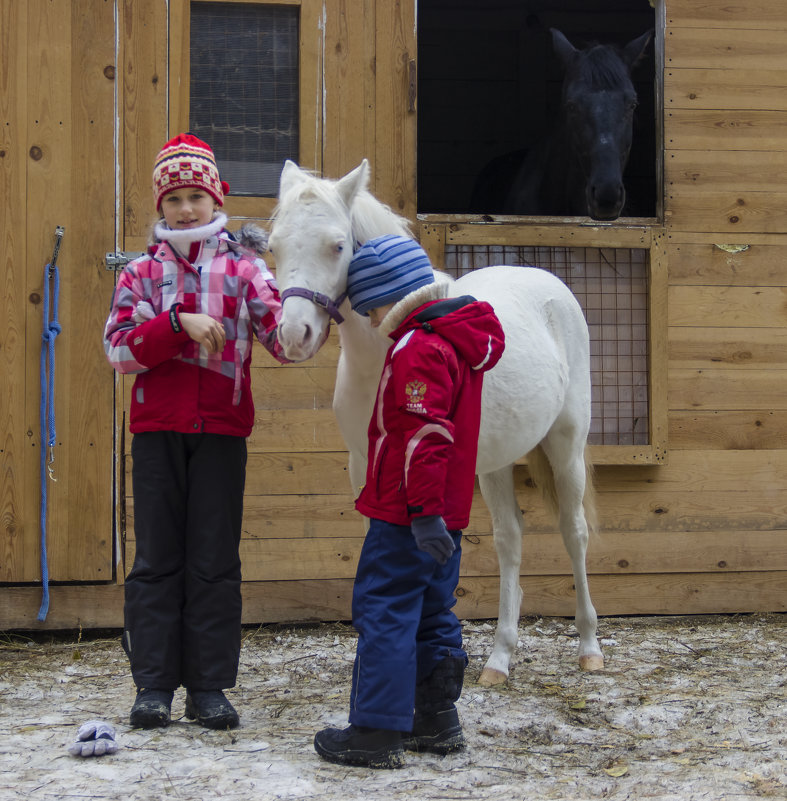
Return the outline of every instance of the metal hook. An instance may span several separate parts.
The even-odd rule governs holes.
[[[47,465],[47,469],[50,479],[54,482],[58,482],[54,475],[54,470],[52,466],[54,462],[54,450],[53,446],[49,446],[49,461]]]
[[[49,265],[49,273],[51,274],[55,268],[61,244],[64,234],[64,226],[56,226],[55,234],[56,238],[51,261]]]

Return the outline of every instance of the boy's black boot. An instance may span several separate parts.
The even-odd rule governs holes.
[[[221,690],[191,690],[187,692],[185,714],[188,719],[196,719],[199,724],[211,729],[231,729],[239,726],[239,715]]]
[[[337,763],[387,769],[399,768],[404,765],[404,756],[401,733],[396,731],[351,725],[344,729],[328,728],[316,733],[314,740],[315,751],[325,760]]]
[[[414,751],[426,751],[443,755],[464,748],[465,742],[457,710],[454,703],[460,696],[463,683],[465,660],[461,658],[449,657],[438,662],[431,674],[416,686],[415,712],[412,732],[404,735],[403,745],[406,749]]]
[[[130,713],[130,725],[134,728],[140,728],[149,729],[159,727],[166,727],[170,722],[171,705],[174,693],[172,690],[139,688]]]

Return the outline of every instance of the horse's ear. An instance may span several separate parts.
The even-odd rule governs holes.
[[[578,50],[573,46],[562,32],[554,28],[550,28],[554,50],[564,68],[568,66]]]
[[[630,71],[634,69],[639,60],[643,57],[644,53],[650,42],[655,30],[651,29],[627,44],[623,51],[623,59],[628,66]]]
[[[287,159],[282,169],[279,186],[279,197],[281,198],[285,193],[288,190],[298,182],[305,178],[306,174],[296,163],[291,160]]]
[[[359,166],[346,175],[337,182],[336,188],[345,205],[350,208],[354,199],[358,192],[367,188],[369,179],[369,167],[368,160],[364,159]]]

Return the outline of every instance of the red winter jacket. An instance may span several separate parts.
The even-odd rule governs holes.
[[[418,303],[390,335],[395,342],[387,353],[369,428],[369,447],[366,483],[355,505],[362,514],[394,524],[409,525],[413,516],[442,515],[449,530],[464,529],[468,523],[474,488],[483,373],[495,365],[504,351],[504,333],[490,304],[465,297]],[[387,316],[396,315],[402,304],[406,310],[409,298],[421,299],[434,285],[415,292],[396,305]]]
[[[105,355],[118,373],[136,374],[130,408],[130,429],[131,433],[164,430],[186,433],[210,433],[247,437],[251,432],[255,416],[250,381],[250,367],[253,338],[257,338],[278,361],[285,362],[276,334],[281,308],[276,282],[262,260],[234,241],[225,230],[202,241],[193,265],[180,257],[166,241],[157,243],[148,254],[128,264],[118,280],[104,334]],[[180,323],[179,312],[203,312],[224,323],[226,345],[221,353],[209,353],[190,338]]]

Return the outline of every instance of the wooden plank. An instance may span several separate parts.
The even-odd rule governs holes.
[[[323,107],[324,89],[324,53],[326,16],[324,3],[319,0],[304,0],[300,3],[299,82],[299,158],[302,166],[319,172],[323,169],[322,157],[324,140],[323,129],[324,111]]]
[[[4,201],[0,206],[0,235],[3,245],[0,255],[0,313],[3,323],[0,333],[0,372],[4,386],[0,396],[0,450],[2,454],[3,478],[0,484],[0,582],[34,580],[38,575],[37,527],[31,504],[26,501],[39,481],[28,468],[31,460],[25,455],[32,450],[38,455],[33,437],[33,416],[28,414],[26,403],[26,367],[33,354],[25,351],[27,315],[41,318],[40,292],[28,297],[25,267],[27,262],[26,207],[22,200],[26,194],[26,169],[29,158],[28,127],[27,39],[29,35],[27,6],[8,0],[0,1],[0,29],[14,35],[5,35],[0,54],[0,74],[4,86],[0,94],[0,117],[5,122],[0,129],[0,182],[4,188]]]
[[[615,227],[597,223],[590,223],[583,225],[521,225],[521,219],[515,218],[515,224],[473,223],[451,222],[446,228],[445,243],[452,245],[539,245],[559,247],[616,247],[649,248],[652,242],[652,229],[643,226]],[[438,215],[422,215],[418,218],[433,225],[439,222]]]
[[[678,574],[639,576],[594,576],[589,586],[599,615],[654,614],[690,614],[787,611],[784,589],[784,572],[764,572],[753,574],[740,573],[720,574]],[[352,580],[341,579],[323,582],[296,583],[288,582],[252,582],[244,585],[244,623],[310,620],[349,620]],[[572,578],[565,576],[530,576],[523,584],[524,595],[521,610],[522,615],[541,615],[574,616],[576,604]],[[484,619],[497,617],[499,598],[499,579],[486,577],[462,579],[457,590],[458,602],[455,610],[460,619]]]
[[[365,533],[365,525],[361,515],[354,510],[354,498],[350,492],[348,483],[347,492],[343,494],[253,495],[247,494],[244,499],[243,520],[243,538],[252,541],[266,539],[301,539],[308,540],[312,538],[363,537]],[[126,543],[135,542],[133,497],[130,497],[126,508],[128,532]]]
[[[666,69],[664,79],[664,97],[665,109],[716,109],[731,110],[748,109],[787,110],[786,92],[787,82],[787,70],[769,69],[735,68],[732,59],[727,69]]]
[[[303,410],[258,409],[255,414],[254,430],[248,440],[249,452],[278,452],[287,451],[294,452],[337,451],[346,450],[346,446],[339,430],[334,413],[329,408]]]
[[[673,411],[669,417],[669,440],[671,449],[691,450],[713,448],[727,450],[787,449],[787,412],[761,409],[753,411]]]
[[[776,0],[746,0],[746,2],[720,3],[715,0],[680,0],[667,3],[666,18],[668,27],[731,28],[731,34],[743,29],[761,29],[787,31],[787,8]]]
[[[375,121],[376,103],[374,66],[375,60],[375,0],[335,0],[325,20],[325,62],[324,79],[325,127],[323,143],[323,174],[329,177],[341,177],[367,158],[373,160],[371,171],[375,172]],[[355,113],[347,114],[348,109],[353,109]]]
[[[784,127],[787,120],[787,112],[764,110],[732,110],[728,111],[674,108],[665,110],[665,149],[668,155],[671,150],[752,151],[784,151],[787,138]],[[710,230],[699,225],[695,230]]]
[[[59,257],[60,281],[59,319],[64,331],[56,339],[55,419],[57,424],[52,466],[57,482],[47,482],[47,545],[50,578],[68,578],[62,545],[68,541],[69,493],[79,479],[68,468],[72,444],[67,432],[72,386],[71,288],[77,277],[68,268],[85,255],[80,251],[79,232],[82,221],[73,216],[70,180],[65,180],[76,143],[72,121],[72,58],[72,7],[66,0],[43,4],[27,4],[30,39],[27,44],[28,95],[26,129],[30,152],[27,162],[26,209],[36,211],[26,221],[28,263],[14,268],[26,270],[27,296],[44,296],[44,267],[52,257],[55,226],[63,226],[66,232]],[[40,390],[39,352],[43,323],[41,306],[27,318],[25,338],[30,345],[26,351],[26,392],[27,430],[35,432],[31,440],[32,448],[26,449],[24,467],[19,477],[25,487],[25,530],[37,546],[40,496],[39,458],[42,445],[39,422]],[[26,568],[27,580],[41,580],[39,567],[30,576],[30,566]],[[55,289],[50,281],[50,299]]]
[[[347,456],[345,452],[336,453],[315,453],[249,454],[247,464],[246,495],[274,494],[279,495],[320,494],[345,494],[350,486],[347,468]],[[130,493],[132,484],[131,479],[131,458],[126,458],[126,480]]]
[[[652,487],[658,491],[670,486],[680,491],[702,493],[711,491],[720,492],[737,492],[749,487],[763,487],[780,491],[787,486],[787,451],[751,451],[747,450],[725,451],[699,449],[690,451],[672,451],[668,465],[636,467],[608,466],[596,468],[596,485],[606,490],[639,492]]]
[[[720,239],[718,232],[700,231],[696,230],[692,231],[671,230],[668,235],[669,243],[673,245],[678,244],[710,244],[717,245]],[[787,236],[783,233],[760,233],[752,232],[747,235],[745,244],[755,245],[784,247],[787,242]],[[734,241],[725,244],[735,245]]]
[[[296,368],[278,367],[252,368],[252,390],[255,408],[260,410],[315,409],[331,409],[336,373],[335,367],[302,367]]]
[[[732,158],[715,150],[708,151],[694,150],[670,150],[665,161],[665,179],[668,187],[675,187],[674,191],[709,192],[727,191],[733,193],[768,192],[783,186],[787,179],[787,154],[783,151],[737,151]]]
[[[707,614],[787,611],[787,601],[784,591],[785,574],[781,571],[750,573],[695,573],[636,575],[599,575],[591,577],[590,588],[599,615]],[[123,628],[123,590],[121,586],[109,584],[92,586],[78,585],[53,586],[51,612],[44,624],[35,620],[41,598],[39,591],[31,587],[12,587],[4,589],[6,603],[0,606],[0,630],[49,630],[83,628]],[[353,580],[349,579],[295,582],[286,581],[243,582],[243,623],[247,625],[271,622],[296,622],[349,620]],[[524,595],[520,614],[574,616],[575,596],[572,577],[567,576],[530,576],[523,584]],[[495,619],[498,610],[499,580],[495,577],[464,577],[457,589],[458,602],[454,610],[461,619]]]
[[[665,38],[665,63],[668,68],[699,68],[724,70],[757,69],[787,70],[787,32],[777,29],[748,29],[739,25],[732,30],[723,30],[713,27],[682,27],[674,26],[669,29]]]
[[[673,327],[690,326],[706,328],[714,321],[726,328],[732,326],[770,328],[784,328],[784,310],[787,303],[787,287],[755,287],[737,286],[733,287],[697,286],[671,286],[669,292],[669,325]]]
[[[671,242],[668,248],[669,278],[671,285],[711,285],[760,287],[785,285],[784,260],[787,238],[779,245],[735,243],[688,242],[681,244]],[[742,155],[736,154],[735,160]],[[787,173],[784,180],[787,184]]]
[[[786,371],[750,369],[744,372],[731,368],[722,368],[707,370],[671,368],[669,372],[669,393],[668,400],[670,409],[695,410],[754,410],[771,407],[777,410],[787,410],[787,396],[784,391],[787,375]]]
[[[601,543],[608,535],[667,532],[740,531],[778,531],[787,528],[787,509],[773,498],[774,489],[780,488],[777,479],[757,488],[749,488],[735,492],[682,491],[669,484],[651,486],[644,482],[638,489],[626,490],[607,489],[599,482],[597,489],[597,507]],[[246,540],[291,539],[310,540],[314,538],[330,540],[363,538],[365,529],[362,518],[355,510],[351,494],[313,495],[247,495],[244,512],[243,535]],[[517,488],[517,502],[525,517],[524,534],[526,542],[531,542],[530,538],[545,535],[553,538],[557,533],[557,522],[546,508],[539,493],[521,484]],[[476,491],[470,522],[465,531],[467,537],[486,537],[492,532],[490,515],[480,494]],[[133,542],[133,507],[130,503],[127,512],[129,524],[128,542]],[[271,546],[261,543],[262,550]]]
[[[72,4],[70,32],[74,43],[93,42],[90,48],[75,45],[71,50],[71,91],[70,114],[73,131],[71,165],[92,164],[91,170],[74,169],[70,182],[72,224],[70,248],[64,249],[60,283],[68,300],[64,308],[74,311],[62,319],[68,352],[70,387],[66,413],[58,425],[59,434],[68,446],[68,457],[62,468],[69,476],[67,495],[63,499],[68,509],[66,535],[53,539],[50,549],[50,577],[57,580],[108,580],[113,575],[112,509],[113,375],[100,348],[84,348],[103,328],[114,279],[103,263],[104,253],[115,241],[115,217],[106,210],[116,208],[114,182],[106,177],[114,173],[116,162],[114,135],[115,111],[115,22],[113,6],[105,3],[85,14],[85,1]],[[58,369],[56,381],[64,374]]]
[[[710,368],[716,366],[734,365],[741,369],[770,367],[784,369],[787,365],[787,330],[768,327],[757,328],[709,327],[676,327],[669,328],[669,363],[671,367]]]
[[[787,531],[711,531],[700,533],[659,533],[659,548],[653,548],[653,531],[639,534],[606,532],[593,540],[588,551],[587,575],[609,574],[702,573],[779,570],[787,573]],[[245,581],[310,581],[354,578],[363,542],[363,537],[343,538],[242,540],[240,549]],[[529,577],[547,575],[564,576],[572,574],[570,560],[559,535],[534,534],[525,538],[520,575],[525,583]],[[491,535],[476,536],[463,537],[460,582],[467,577],[497,576],[500,570]]]
[[[151,175],[154,158],[168,137],[168,27],[167,4],[154,0],[123,0],[119,5],[119,92],[121,111],[120,131],[121,137],[119,144],[122,155],[121,207],[123,214],[122,237],[139,237],[147,239],[151,223],[156,219],[152,201]]]
[[[375,74],[374,155],[372,161],[372,181],[371,190],[375,196],[392,207],[398,213],[413,221],[416,214],[416,147],[417,97],[411,111],[408,90],[411,77],[415,80],[415,73],[411,73],[411,64],[417,66],[417,48],[415,32],[415,3],[377,1],[375,20]]]
[[[736,242],[745,241],[748,232],[782,232],[787,224],[787,192],[692,192],[685,186],[673,186],[669,190],[666,218],[667,228],[687,228],[721,232],[719,238]]]

